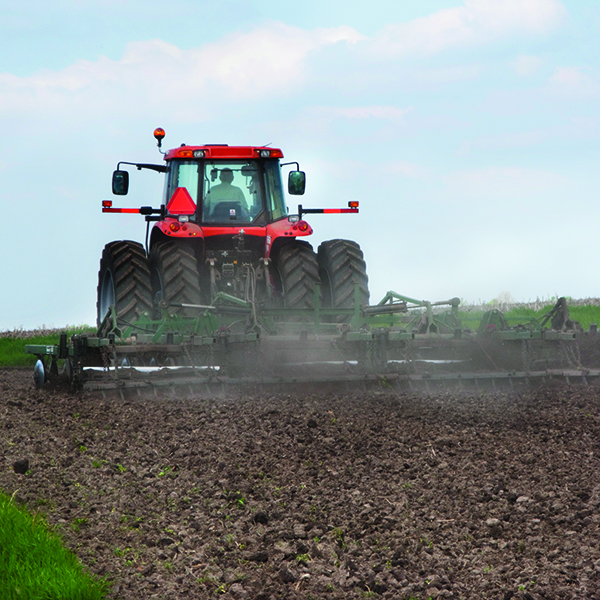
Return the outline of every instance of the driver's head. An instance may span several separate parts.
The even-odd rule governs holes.
[[[220,177],[221,182],[231,184],[233,180],[233,173],[231,169],[229,168],[225,168],[221,170]]]

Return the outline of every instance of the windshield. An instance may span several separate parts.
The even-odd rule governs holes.
[[[259,160],[215,161],[172,161],[169,181],[166,192],[168,200],[178,187],[185,187],[198,207],[194,220],[206,224],[218,224],[231,225],[235,223],[254,224],[259,225],[279,219],[287,215],[282,186],[280,168],[277,160],[257,161]]]

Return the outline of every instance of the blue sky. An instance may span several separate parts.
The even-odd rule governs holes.
[[[598,254],[600,89],[600,3],[563,0],[452,0],[354,3],[306,1],[300,4],[265,1],[112,1],[57,0],[51,4],[40,1],[0,4],[0,126],[3,133],[0,167],[4,221],[0,274],[3,282],[0,329],[94,323],[97,271],[103,245],[115,239],[144,239],[145,223],[141,217],[101,214],[101,199],[111,198],[110,176],[118,161],[160,161],[151,132],[158,126],[167,130],[166,147],[187,143],[271,144],[283,149],[287,159],[299,161],[308,178],[305,207],[344,207],[349,199],[361,201],[360,215],[312,216],[314,248],[325,239],[341,237],[357,240],[365,251],[373,302],[389,290],[437,302],[457,295],[467,301],[489,300],[507,294],[520,301],[563,295],[581,298],[600,295],[595,269]],[[159,174],[133,172],[130,195],[115,206],[158,205],[162,184]]]

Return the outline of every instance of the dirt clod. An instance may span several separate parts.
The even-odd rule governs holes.
[[[292,583],[296,581],[296,577],[286,566],[282,566],[279,571],[279,577],[282,583]]]
[[[26,474],[29,469],[29,460],[26,458],[22,458],[17,460],[13,463],[12,467],[15,473],[20,474]]]

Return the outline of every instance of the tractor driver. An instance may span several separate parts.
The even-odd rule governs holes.
[[[240,213],[235,215],[237,219],[243,219],[248,213],[245,195],[239,187],[231,185],[234,177],[233,172],[230,168],[223,168],[220,172],[220,179],[221,183],[210,188],[206,196],[204,204],[204,220],[229,220],[232,206]],[[222,212],[219,208],[220,203],[224,209]]]

